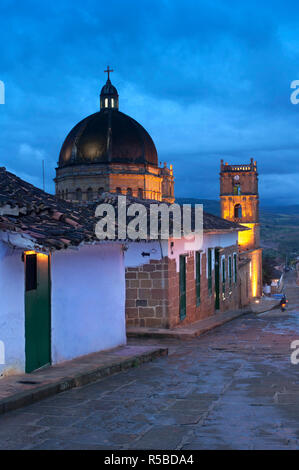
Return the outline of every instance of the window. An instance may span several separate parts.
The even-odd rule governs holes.
[[[87,199],[88,201],[92,201],[93,199],[93,192],[92,188],[88,188],[87,191]]]
[[[114,98],[111,98],[111,107],[114,108]]]
[[[102,187],[101,186],[98,190],[98,196],[100,197],[104,191],[104,188]]]
[[[108,98],[105,98],[105,108],[108,108]]]
[[[142,199],[143,197],[143,191],[140,187],[138,190],[138,198]]]
[[[240,183],[234,183],[234,189],[233,191],[234,195],[240,195],[241,193]]]
[[[196,253],[196,306],[199,306],[200,304],[200,297],[201,279],[201,255],[199,251],[197,252]]]
[[[210,247],[208,250],[208,267],[207,271],[208,275],[208,293],[210,297],[212,294],[212,250]]]
[[[116,188],[116,193],[119,194],[121,194],[121,188],[119,187]]]
[[[82,199],[82,192],[80,188],[76,189],[76,199],[77,201],[81,201]]]
[[[234,282],[236,285],[237,281],[237,255],[235,252],[233,256],[234,264]]]
[[[229,283],[230,288],[232,285],[232,258],[233,257],[229,256],[228,263],[228,267]]]
[[[179,259],[180,261],[179,283],[180,301],[180,320],[183,320],[186,316],[186,258],[184,255],[180,255]]]
[[[37,289],[37,255],[35,254],[29,254],[25,256],[26,270],[26,291],[29,291]]]
[[[226,286],[226,263],[225,258],[222,258],[222,290],[223,294],[225,294]]]
[[[127,188],[127,194],[128,196],[132,196],[132,189],[131,188]]]

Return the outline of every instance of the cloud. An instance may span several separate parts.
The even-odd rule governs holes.
[[[87,0],[83,3],[62,0],[58,3],[29,0],[18,5],[18,10],[10,0],[1,0],[0,39],[2,46],[1,68],[6,88],[6,104],[0,108],[0,150],[1,164],[10,168],[19,175],[26,174],[29,180],[41,186],[41,160],[46,159],[47,189],[54,191],[53,179],[60,148],[67,133],[80,120],[99,109],[99,93],[104,80],[103,69],[109,63],[115,70],[112,79],[119,91],[121,109],[139,121],[151,134],[156,144],[160,159],[174,163],[177,195],[216,198],[219,191],[218,181],[219,163],[221,158],[233,163],[247,162],[252,157],[258,160],[261,196],[269,198],[289,185],[295,198],[299,196],[299,190],[293,182],[299,172],[298,150],[299,146],[298,121],[299,108],[290,104],[290,82],[299,78],[299,21],[294,13],[297,7],[295,2],[256,2],[216,1],[211,4],[198,0],[188,0],[188,8],[183,0],[136,0],[101,2]]]

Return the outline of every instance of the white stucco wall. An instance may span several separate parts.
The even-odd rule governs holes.
[[[238,232],[236,231],[234,232],[223,233],[215,234],[204,234],[203,246],[202,249],[205,250],[209,247],[220,247],[225,248],[233,245],[238,244]]]
[[[179,269],[179,255],[193,251],[200,250],[206,252],[210,248],[220,247],[225,248],[237,244],[238,236],[238,232],[233,232],[231,233],[224,233],[214,234],[204,233],[203,236],[199,235],[195,235],[186,240],[185,238],[174,240],[170,240],[168,250],[169,254],[169,258],[176,260],[177,272]],[[212,264],[214,267],[214,250],[212,256]],[[170,244],[173,243],[173,246]]]
[[[115,347],[126,343],[125,312],[125,283],[124,260],[121,244],[101,244],[93,246],[84,246],[77,250],[67,250],[54,252],[52,258],[52,363],[56,363],[90,353]]]
[[[179,270],[179,256],[182,254],[198,250],[207,251],[208,248],[220,247],[225,248],[237,244],[238,240],[238,232],[230,232],[226,233],[213,234],[205,233],[203,235],[191,235],[188,239],[184,238],[178,239],[162,240],[160,245],[159,241],[142,242],[128,242],[125,254],[125,267],[134,267],[149,263],[151,259],[157,260],[165,256],[176,260],[177,270]],[[142,253],[149,253],[149,256],[142,256]],[[213,254],[212,259],[214,265],[214,256]]]
[[[125,267],[136,267],[150,262],[150,260],[159,260],[164,256],[168,256],[168,241],[161,241],[161,243],[157,240],[147,242],[143,241],[135,242],[131,241],[127,242],[126,246],[125,257]],[[150,256],[143,256],[142,253],[146,253]]]
[[[1,352],[4,350],[4,361],[1,353],[0,362],[0,376],[12,373],[24,372],[25,368],[25,304],[24,297],[25,293],[24,278],[24,264],[21,258],[22,254],[22,250],[12,248],[8,245],[0,241],[0,330]]]

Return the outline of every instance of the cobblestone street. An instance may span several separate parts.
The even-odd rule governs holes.
[[[291,342],[299,339],[299,289],[294,284],[294,275],[290,274],[286,291],[290,300],[288,312],[282,313],[277,310],[258,316],[252,314],[241,317],[198,338],[190,341],[162,340],[158,343],[169,346],[169,356],[113,376],[90,385],[65,392],[17,411],[8,413],[0,417],[0,449],[7,449],[219,449],[299,449],[299,365],[291,365]],[[148,340],[145,344],[158,344],[157,340]]]

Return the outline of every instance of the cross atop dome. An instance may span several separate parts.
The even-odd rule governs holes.
[[[110,82],[110,73],[114,72],[114,71],[112,68],[111,70],[108,64],[107,68],[108,69],[103,72],[108,74],[107,82],[109,80]]]

